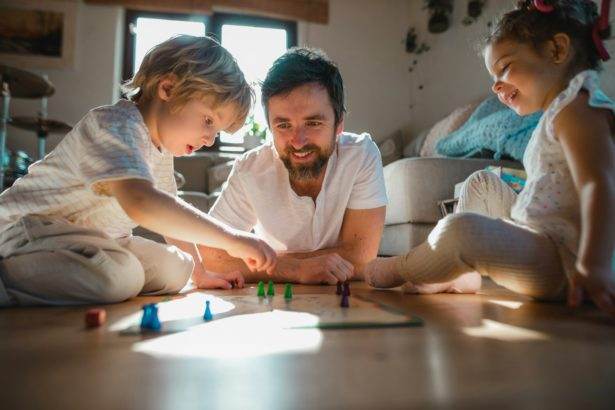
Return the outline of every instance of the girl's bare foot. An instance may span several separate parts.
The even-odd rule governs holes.
[[[404,293],[415,294],[455,293],[459,294],[466,293],[476,293],[481,288],[481,276],[476,272],[470,272],[462,275],[452,281],[441,283],[432,283],[414,284],[408,281],[403,287]]]
[[[365,280],[370,286],[378,288],[390,288],[399,286],[405,283],[405,279],[398,273],[398,257],[378,257],[368,264],[363,271]]]

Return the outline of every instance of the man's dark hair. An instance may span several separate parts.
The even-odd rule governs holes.
[[[335,126],[340,123],[346,110],[344,103],[344,94],[343,81],[338,68],[323,52],[319,50],[301,47],[302,48],[293,48],[277,59],[269,70],[265,79],[262,84],[262,103],[268,120],[268,102],[270,98],[277,95],[290,93],[295,88],[308,83],[318,83],[326,89],[335,114]]]

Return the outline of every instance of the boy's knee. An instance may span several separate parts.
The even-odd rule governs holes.
[[[127,251],[113,256],[116,263],[103,266],[99,273],[98,287],[98,297],[101,303],[114,303],[121,302],[136,296],[140,293],[144,285],[144,271],[142,266],[138,259],[131,253]]]
[[[169,246],[164,256],[161,260],[157,270],[159,270],[159,282],[162,284],[164,293],[177,293],[186,285],[195,267],[195,261],[191,255],[174,246]]]

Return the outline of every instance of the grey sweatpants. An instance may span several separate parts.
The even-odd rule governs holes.
[[[81,227],[62,220],[31,216],[26,216],[0,233],[0,307],[19,305],[66,305],[96,303],[113,303],[122,301],[138,295],[156,295],[177,293],[185,285],[191,274],[194,266],[193,257],[174,246],[155,242],[138,236],[119,239],[111,239],[101,232]]]
[[[496,174],[485,171],[477,171],[465,181],[460,197],[458,213],[443,218],[429,235],[428,240],[398,259],[397,271],[407,280],[413,283],[439,283],[453,280],[464,274],[475,271],[490,277],[498,284],[518,293],[545,300],[563,299],[567,281],[556,246],[547,235],[509,220],[511,208],[517,196]]]

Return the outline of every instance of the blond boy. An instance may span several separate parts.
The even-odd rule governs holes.
[[[94,109],[87,114],[48,156],[31,167],[29,173],[0,196],[0,306],[47,304],[114,303],[140,294],[155,295],[177,293],[193,273],[200,287],[230,287],[233,281],[243,287],[243,277],[235,273],[218,275],[204,271],[196,244],[224,249],[242,259],[253,270],[272,270],[275,265],[275,253],[262,241],[250,234],[234,230],[192,207],[177,197],[177,189],[173,175],[173,157],[190,154],[204,145],[212,145],[220,130],[234,131],[243,124],[253,98],[252,91],[232,56],[214,40],[204,37],[179,36],[162,43],[147,54],[137,74],[124,88],[131,99]],[[131,234],[137,224],[165,236],[168,244],[160,244]]]

